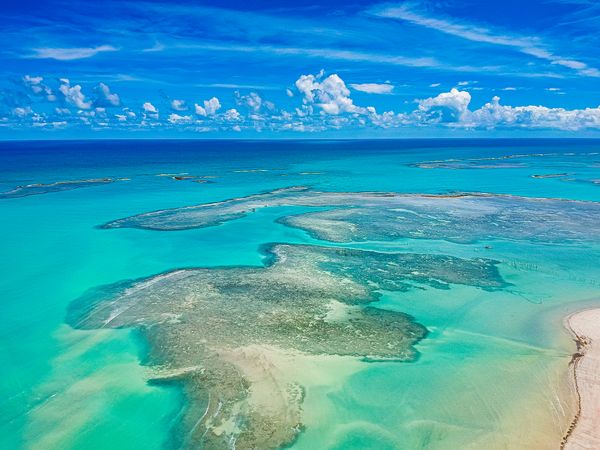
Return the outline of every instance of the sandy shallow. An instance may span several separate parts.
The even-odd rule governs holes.
[[[563,441],[562,448],[570,450],[600,449],[600,309],[587,309],[571,315],[566,319],[566,326],[575,338],[578,349],[573,358],[573,372],[579,404],[579,409],[569,431]]]

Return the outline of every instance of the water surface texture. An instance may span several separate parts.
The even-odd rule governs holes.
[[[572,311],[600,304],[600,142],[589,140],[209,141],[129,141],[1,142],[0,210],[2,227],[0,329],[0,449],[166,449],[183,448],[404,449],[557,449],[576,411],[576,397],[569,381],[569,363],[575,346],[561,322]]]

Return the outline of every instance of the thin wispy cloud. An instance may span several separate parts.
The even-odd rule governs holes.
[[[437,67],[442,64],[434,58],[430,57],[410,57],[399,55],[382,54],[350,50],[346,50],[331,48],[312,48],[268,45],[230,45],[202,43],[182,45],[178,48],[216,51],[220,52],[265,53],[269,53],[278,55],[299,56],[316,57],[326,59],[378,63],[411,67]]]
[[[503,32],[473,23],[462,21],[456,19],[431,17],[417,10],[410,4],[403,4],[399,6],[383,6],[374,8],[369,11],[372,15],[383,18],[400,20],[470,41],[512,48],[524,54],[548,61],[552,64],[575,70],[580,75],[596,77],[600,77],[600,70],[589,66],[585,63],[571,58],[565,58],[557,55],[545,47],[541,39],[537,37],[525,36]]]
[[[33,53],[24,56],[24,58],[45,59],[50,59],[66,61],[89,58],[104,52],[114,52],[119,50],[111,45],[102,45],[95,47],[63,48],[37,48],[33,49]]]
[[[355,90],[362,92],[374,94],[388,94],[392,92],[394,88],[393,84],[385,83],[364,83],[360,84],[349,84]]]
[[[236,89],[266,90],[276,90],[281,89],[281,86],[264,85],[248,84],[226,83],[199,83],[194,85],[194,86],[206,88]]]

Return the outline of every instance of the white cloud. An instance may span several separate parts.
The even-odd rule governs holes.
[[[221,107],[221,105],[218,98],[214,97],[210,98],[212,99],[206,100],[204,102],[204,108],[206,111],[207,115],[214,115]]]
[[[419,109],[411,114],[410,124],[418,124],[436,122],[452,127],[489,129],[502,128],[555,129],[573,131],[585,129],[600,129],[600,107],[570,110],[562,108],[551,108],[533,105],[519,106],[507,106],[500,104],[500,98],[496,96],[489,102],[477,110],[472,111],[468,109],[471,98],[468,92],[453,89],[449,92],[443,93],[435,97],[418,101]]]
[[[23,78],[24,83],[31,86],[39,86],[43,80],[43,77],[40,76],[36,77],[35,76],[25,75]]]
[[[195,104],[195,111],[197,115],[204,116],[210,116],[215,114],[221,107],[219,99],[213,96],[210,100],[204,100],[203,106]]]
[[[143,108],[145,112],[152,113],[158,113],[158,111],[155,106],[151,103],[150,102],[146,102],[143,104]]]
[[[143,118],[146,119],[144,118],[158,119],[159,115],[159,111],[158,110],[153,104],[149,102],[145,102],[142,106],[143,112]]]
[[[343,81],[337,74],[333,74],[323,79],[323,72],[316,75],[302,75],[295,83],[297,89],[303,95],[305,104],[316,104],[326,114],[336,115],[342,113],[366,113],[366,108],[362,108],[355,105],[350,97],[350,92]]]
[[[206,110],[204,107],[197,104],[195,104],[195,113],[198,115],[203,116],[207,116]]]
[[[440,116],[443,121],[449,121],[460,120],[467,111],[472,96],[466,91],[460,91],[453,87],[450,92],[442,93],[435,97],[419,100],[418,99],[419,110],[426,113],[434,113]]]
[[[574,60],[570,60],[560,59],[552,62],[552,64],[556,64],[573,69],[579,70],[584,69],[588,66],[586,64],[579,61]]]
[[[349,84],[355,90],[367,93],[378,94],[387,94],[392,92],[394,88],[393,84],[386,83],[380,84],[382,83],[364,83],[360,84]]]
[[[86,98],[79,85],[72,86],[67,78],[60,79],[60,88],[55,92],[61,96],[61,102],[36,112],[29,106],[34,95],[47,96],[43,77],[23,76],[22,83],[28,90],[28,96],[21,92],[22,98],[5,98],[5,116],[2,126],[33,126],[41,128],[50,128],[59,121],[88,126],[92,128],[109,127],[135,128],[180,127],[191,130],[195,127],[207,127],[216,130],[230,130],[281,131],[288,130],[309,132],[374,127],[387,129],[405,127],[441,126],[454,128],[491,130],[497,128],[546,129],[576,131],[586,129],[600,131],[600,107],[580,109],[551,108],[539,105],[511,106],[501,104],[498,96],[478,109],[469,109],[472,94],[458,87],[428,98],[415,100],[417,106],[408,111],[400,113],[389,111],[378,113],[374,107],[354,105],[350,90],[337,74],[327,76],[322,71],[315,75],[302,75],[296,82],[298,100],[293,99],[299,106],[290,111],[280,110],[253,91],[243,96],[236,93],[236,99],[239,109],[229,109],[222,114],[216,114],[221,107],[220,101],[215,97],[193,106],[196,115],[211,118],[197,122],[193,113],[173,113],[159,117],[158,110],[150,101],[143,104],[139,115],[127,108],[108,113],[109,107],[116,106],[121,100],[102,82],[95,88],[98,98],[92,102]],[[565,94],[559,87],[551,87],[547,90],[556,94]],[[389,82],[382,84],[366,84],[368,90],[373,86],[391,86]],[[522,88],[507,86],[497,90],[509,91]],[[181,108],[186,105],[181,101],[170,106]]]
[[[80,85],[70,86],[70,83],[68,79],[61,79],[61,84],[59,90],[63,95],[66,102],[75,106],[80,109],[90,109],[92,105],[92,101],[87,101],[84,94],[82,92]]]
[[[43,83],[43,77],[39,76],[35,76],[25,75],[22,80],[24,86],[30,90],[36,97],[45,96],[47,100],[51,102],[56,100],[56,97],[53,92],[48,86]]]
[[[77,48],[39,48],[33,49],[34,53],[29,55],[26,55],[25,58],[45,59],[52,59],[64,61],[88,58],[94,56],[99,53],[106,52],[111,52],[118,51],[118,49],[109,45],[102,45],[97,47]]]
[[[511,127],[556,129],[576,131],[587,128],[600,129],[600,107],[570,110],[562,108],[551,108],[533,105],[512,107],[501,105],[499,97],[494,97],[492,101],[465,117],[461,126],[482,128]]]
[[[175,99],[171,101],[171,108],[176,111],[184,111],[188,109],[186,104],[184,100]]]
[[[471,41],[509,47],[528,55],[547,61],[554,65],[558,65],[575,70],[581,75],[595,77],[600,77],[600,71],[583,62],[561,57],[546,49],[539,38],[535,37],[517,35],[490,29],[480,25],[459,21],[449,18],[440,18],[430,17],[423,12],[414,10],[413,5],[407,3],[399,6],[390,6],[376,7],[369,12],[375,16],[402,20],[417,25]]]
[[[182,116],[175,113],[169,114],[168,121],[173,124],[187,123],[191,122],[192,118],[191,116]]]
[[[12,110],[13,114],[18,117],[21,118],[31,115],[33,112],[31,108],[27,106],[28,107],[17,107]]]
[[[223,114],[223,118],[227,121],[233,121],[233,122],[242,120],[242,118],[239,112],[235,109],[229,109]]]
[[[391,54],[381,54],[370,52],[364,52],[348,50],[342,50],[334,48],[317,48],[287,47],[267,45],[259,45],[255,46],[245,45],[238,45],[200,44],[193,47],[195,48],[221,52],[236,52],[245,53],[249,52],[258,53],[268,53],[278,55],[302,55],[310,57],[315,57],[327,59],[360,62],[369,62],[393,65],[413,67],[437,67],[441,65],[436,59],[429,57],[422,57],[414,58]]]
[[[98,97],[95,102],[95,104],[105,106],[119,106],[120,102],[119,94],[111,93],[110,89],[107,85],[103,83],[99,83],[96,90]]]
[[[241,95],[237,92],[235,93],[236,101],[237,105],[242,106],[248,109],[256,116],[256,114],[275,110],[275,105],[271,102],[263,99],[260,95],[255,92],[251,92],[247,95]],[[254,120],[257,118],[255,116]]]
[[[143,49],[142,52],[160,52],[166,49],[166,47],[164,44],[157,42],[155,42],[155,43],[152,47]]]
[[[292,90],[288,88],[286,90],[286,95],[291,98],[294,97],[294,94]]]
[[[433,83],[428,86],[432,88],[438,87],[442,84],[440,83]]]
[[[239,92],[236,92],[236,98],[238,105],[242,105],[247,107],[253,111],[258,112],[261,108],[263,101],[261,97],[257,93],[253,92],[249,94],[244,96],[240,96]]]

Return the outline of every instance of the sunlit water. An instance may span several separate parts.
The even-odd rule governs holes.
[[[143,363],[148,349],[133,329],[74,330],[64,322],[68,304],[91,288],[124,280],[146,277],[176,268],[263,264],[259,246],[271,242],[326,244],[274,221],[283,215],[300,212],[302,208],[284,207],[266,209],[216,227],[169,232],[134,229],[98,229],[104,223],[143,212],[227,199],[288,186],[303,185],[326,191],[385,191],[411,193],[483,192],[600,201],[600,144],[596,141],[478,141],[467,141],[241,142],[163,141],[0,143],[1,191],[6,192],[20,185],[110,177],[129,179],[101,185],[0,200],[1,251],[0,256],[0,368],[0,448],[77,449],[145,449],[169,447],[186,399],[177,388],[147,384],[149,370]],[[599,242],[551,244],[493,240],[465,245],[430,239],[334,244],[372,250],[447,254],[460,257],[489,257],[500,261],[500,273],[511,286],[493,293],[469,286],[385,293],[377,306],[409,313],[430,332],[417,346],[420,356],[415,362],[364,363],[308,386],[303,408],[306,428],[294,445],[296,449],[475,448],[555,448],[574,412],[566,371],[574,346],[562,326],[563,317],[575,309],[600,304],[600,247]],[[475,161],[469,166],[426,168],[411,165],[421,161],[489,158],[516,154],[533,156],[500,160],[508,166],[493,169]],[[165,173],[213,177],[208,184],[156,175]],[[535,175],[564,174],[556,177],[531,178]]]

